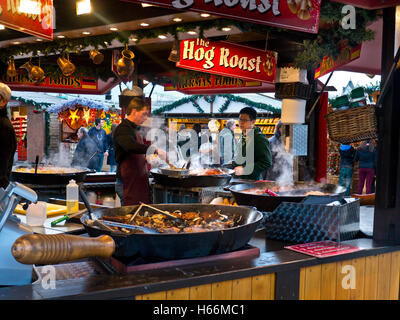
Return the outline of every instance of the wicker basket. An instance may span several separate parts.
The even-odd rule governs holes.
[[[369,106],[352,108],[345,110],[330,112],[326,117],[329,136],[331,140],[344,144],[362,141],[364,140],[377,138],[377,123],[374,106],[368,105]]]
[[[302,99],[307,100],[311,98],[312,90],[312,86],[308,85],[298,82],[295,83],[276,83],[275,86],[275,98],[280,99]]]

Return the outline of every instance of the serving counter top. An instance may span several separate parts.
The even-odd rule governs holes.
[[[369,238],[363,238],[342,242],[360,247],[362,250],[355,252],[321,259],[282,248],[285,244],[279,241],[266,240],[265,230],[259,230],[254,235],[249,244],[260,248],[260,257],[243,257],[228,261],[223,260],[210,263],[209,262],[147,271],[139,271],[127,274],[112,274],[105,270],[77,278],[71,279],[56,280],[54,289],[46,289],[40,279],[30,285],[0,288],[0,299],[120,299],[133,298],[140,299],[147,295],[169,292],[174,290],[212,285],[218,283],[230,283],[235,280],[254,278],[274,274],[274,293],[272,298],[279,299],[297,299],[302,298],[299,288],[304,270],[312,269],[316,266],[327,266],[344,261],[351,261],[356,262],[362,259],[391,255],[392,259],[396,259],[396,266],[400,267],[400,244],[388,243],[377,243]],[[397,279],[397,295],[398,293],[399,277],[398,269],[392,269],[388,271]],[[89,262],[101,268],[99,263],[95,260],[85,260],[80,262]],[[55,265],[56,268],[63,265]]]

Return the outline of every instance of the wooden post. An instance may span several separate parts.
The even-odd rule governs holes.
[[[388,92],[382,104],[382,108],[377,110],[378,122],[378,154],[375,206],[373,236],[374,240],[385,241],[400,241],[400,150],[400,128],[397,121],[400,117],[400,95],[397,88],[400,84],[400,73],[396,71],[391,84],[391,88]],[[394,59],[395,19],[395,15],[396,7],[383,9],[383,28],[382,51],[382,83],[385,82]]]

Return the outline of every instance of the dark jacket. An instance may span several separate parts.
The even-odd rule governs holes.
[[[355,150],[352,146],[350,149],[346,150],[339,149],[340,157],[340,167],[347,168],[353,168],[354,166],[355,153],[357,152]]]
[[[97,150],[97,146],[95,142],[88,135],[84,135],[78,143],[76,147],[72,161],[70,166],[79,167],[84,167],[95,170],[97,166],[96,157],[92,158],[89,162],[89,160]]]
[[[115,161],[120,165],[123,160],[131,154],[146,154],[147,150],[149,147],[148,145],[141,143],[137,141],[137,131],[141,128],[135,124],[127,119],[124,119],[118,126],[115,130],[114,137]],[[120,168],[118,165],[117,177],[121,178],[120,172]]]
[[[93,140],[96,144],[98,148],[99,152],[103,153],[107,151],[108,151],[108,140],[106,132],[104,129],[99,129],[99,131],[96,127],[92,127],[88,132],[88,134]]]
[[[110,165],[116,166],[117,164],[116,160],[115,159],[115,153],[113,137],[112,137],[111,133],[107,135],[108,143],[108,152],[109,154],[107,158],[107,164]]]
[[[246,149],[247,143],[251,151],[252,146],[249,144],[254,144],[254,168],[251,174],[247,175],[237,176],[241,179],[258,180],[262,179],[262,172],[268,169],[272,164],[271,156],[270,145],[268,140],[258,127],[254,127],[254,139],[247,138],[247,142],[242,133],[242,139],[239,140],[239,144],[236,150],[236,154],[234,163],[234,167],[241,166],[246,167],[246,162],[241,164],[238,158],[238,154],[242,149],[242,156],[245,157],[246,155]]]
[[[376,168],[377,158],[377,152],[375,148],[373,152],[369,151],[369,147],[364,149],[357,149],[355,156],[355,161],[359,161],[359,168],[367,168],[374,169]]]
[[[0,187],[5,189],[9,183],[13,164],[14,156],[17,146],[16,137],[14,129],[7,115],[7,108],[1,108],[0,111],[0,174]]]

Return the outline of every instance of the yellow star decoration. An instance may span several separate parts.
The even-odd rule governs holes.
[[[87,122],[85,123],[89,124],[90,118],[90,109],[88,108],[83,110],[84,112],[83,119]]]
[[[79,116],[77,114],[78,109],[77,109],[74,111],[70,110],[70,114],[69,119],[71,119],[71,124],[74,124],[75,120],[79,119]]]

